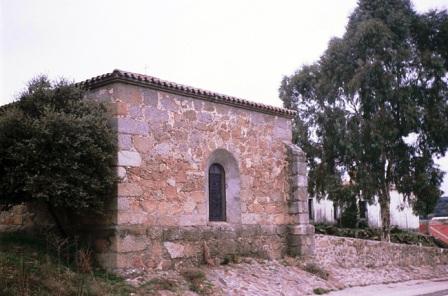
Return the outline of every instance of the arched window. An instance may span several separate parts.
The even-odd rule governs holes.
[[[219,164],[215,163],[210,166],[209,171],[209,221],[226,221],[226,212],[225,179],[225,173],[224,168]]]

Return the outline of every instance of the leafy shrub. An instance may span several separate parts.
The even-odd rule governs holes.
[[[111,194],[115,178],[114,166],[116,151],[115,135],[110,125],[106,107],[94,102],[83,100],[84,92],[64,80],[52,83],[44,75],[30,82],[27,90],[22,94],[17,102],[0,109],[0,204],[17,204],[22,202],[35,200],[44,202],[51,206],[70,209],[80,213],[89,208],[101,213],[105,199]]]

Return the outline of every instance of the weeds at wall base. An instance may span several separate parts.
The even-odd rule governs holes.
[[[79,248],[81,249],[72,248],[73,254],[66,254],[66,249],[71,243],[66,242],[62,243],[62,240],[51,240],[51,236],[41,237],[36,238],[25,234],[10,233],[0,235],[0,295],[95,295],[127,295],[134,290],[121,279],[94,267],[89,249]]]

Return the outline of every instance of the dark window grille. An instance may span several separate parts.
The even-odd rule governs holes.
[[[336,222],[339,220],[339,216],[338,207],[336,203],[334,201],[333,206],[333,217]]]
[[[366,219],[367,217],[367,202],[365,201],[359,201],[359,208],[360,218],[362,219]]]
[[[314,214],[313,203],[313,199],[311,198],[309,199],[308,200],[308,208],[309,220],[314,220]]]
[[[225,189],[225,172],[223,167],[219,164],[212,164],[209,169],[209,221],[226,221],[226,207],[225,200],[226,202]]]

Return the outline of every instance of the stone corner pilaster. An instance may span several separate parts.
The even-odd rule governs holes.
[[[288,253],[292,256],[312,256],[314,253],[315,244],[314,239],[314,226],[309,222],[308,203],[308,192],[307,188],[308,182],[307,175],[306,156],[304,152],[297,146],[293,144],[287,144],[288,151],[289,173],[289,184],[290,186],[288,204],[289,213],[292,223],[288,227]]]

